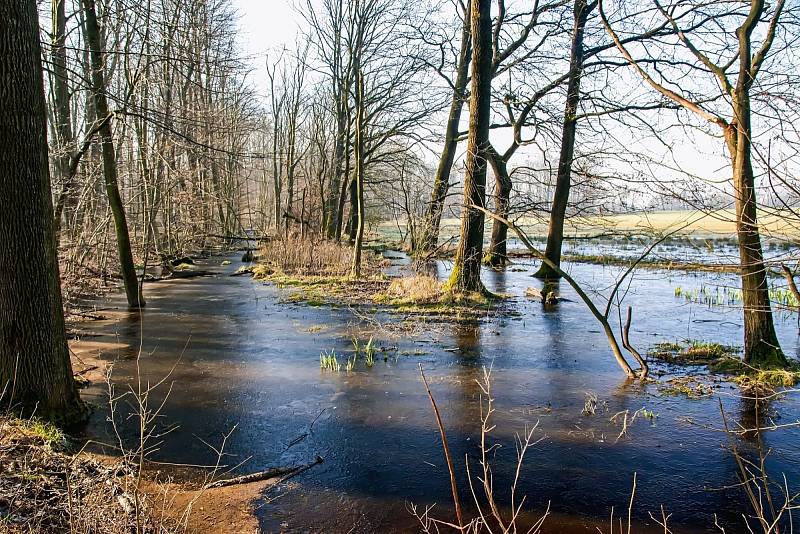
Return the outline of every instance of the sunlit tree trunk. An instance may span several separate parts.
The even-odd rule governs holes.
[[[0,19],[5,23],[0,38],[0,93],[3,111],[0,115],[0,232],[3,241],[0,247],[0,397],[4,406],[12,406],[24,413],[67,424],[82,420],[87,412],[77,392],[69,358],[63,315],[52,211],[46,130],[46,117],[37,10],[35,0],[0,0]]]
[[[127,220],[118,184],[116,156],[110,120],[106,120],[110,113],[107,102],[105,73],[99,26],[95,6],[95,0],[82,0],[86,17],[86,34],[91,56],[91,74],[93,98],[97,121],[102,124],[99,130],[102,146],[104,181],[109,204],[114,220],[120,267],[128,304],[132,308],[142,307],[145,303],[139,289],[132,253]]]
[[[739,75],[734,91],[732,102],[734,119],[724,132],[732,161],[733,183],[735,192],[736,226],[739,245],[744,314],[744,360],[752,365],[767,366],[785,366],[787,361],[781,350],[774,327],[767,278],[758,225],[755,183],[751,157],[752,148],[751,143],[752,138],[750,92],[754,80],[751,51],[751,36],[764,8],[763,0],[752,0],[749,17],[737,31],[739,46]]]
[[[487,167],[486,152],[489,142],[492,66],[491,0],[471,0],[470,9],[473,66],[472,73],[470,103],[470,120],[467,149],[466,168],[464,180],[464,204],[462,211],[460,239],[454,260],[453,269],[446,285],[448,289],[456,291],[486,291],[480,278],[484,231],[484,213],[472,206],[485,206],[485,191]]]

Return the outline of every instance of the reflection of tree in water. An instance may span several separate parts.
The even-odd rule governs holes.
[[[796,496],[792,496],[791,489],[785,486],[786,482],[784,473],[773,472],[769,458],[774,452],[766,442],[767,432],[774,429],[775,422],[772,415],[771,402],[774,396],[766,398],[757,392],[744,392],[740,398],[739,420],[736,425],[722,412],[725,428],[730,440],[730,451],[740,490],[748,502],[748,511],[741,516],[746,516],[751,532],[753,527],[760,526],[766,532],[780,533],[791,529],[791,509],[796,506]]]
[[[488,289],[494,292],[501,294],[507,293],[508,287],[507,272],[505,268],[500,269],[487,269],[484,273],[485,282]]]
[[[120,359],[136,359],[139,349],[139,343],[137,342],[143,335],[143,312],[139,311],[130,311],[123,315],[118,324],[118,328],[117,333],[118,337],[126,343],[126,347],[121,350]]]

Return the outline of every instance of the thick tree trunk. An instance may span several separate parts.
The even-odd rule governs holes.
[[[494,207],[495,213],[504,219],[508,219],[512,184],[508,170],[507,161],[492,149],[489,152],[489,162],[491,163],[495,178],[495,186]],[[483,262],[493,267],[503,267],[507,262],[507,244],[508,226],[495,217],[493,220],[491,240],[488,250]]]
[[[730,126],[726,133],[729,148],[733,157],[733,178],[736,201],[736,225],[740,256],[742,297],[744,313],[744,361],[751,365],[761,367],[784,367],[787,361],[781,349],[774,327],[770,301],[766,267],[764,262],[757,217],[757,204],[753,170],[751,160],[749,95],[740,95],[734,101],[736,115],[739,119],[738,127]]]
[[[471,45],[469,12],[466,12],[461,37],[461,43],[451,105],[449,112],[445,135],[444,145],[434,179],[430,202],[424,217],[421,235],[417,243],[412,243],[412,247],[415,254],[422,255],[430,252],[437,247],[442,214],[446,197],[449,189],[451,172],[455,159],[458,143],[459,126],[466,95],[466,90],[469,77],[469,67],[472,55]]]
[[[0,249],[0,398],[4,406],[12,406],[28,416],[33,415],[65,424],[74,423],[84,418],[87,412],[77,393],[70,363],[65,331],[55,242],[46,132],[46,117],[37,8],[34,0],[0,0],[0,18],[5,25],[0,34],[0,90],[3,111],[0,115],[0,231],[2,242]]]
[[[471,206],[485,206],[485,189],[487,166],[486,154],[489,142],[492,69],[491,0],[470,0],[470,11],[473,65],[470,102],[470,121],[464,182],[464,203],[462,215],[460,239],[451,274],[446,286],[452,291],[475,291],[486,292],[480,278],[484,231],[484,212]]]
[[[95,0],[82,0],[86,17],[86,35],[91,56],[91,73],[93,98],[97,121],[102,124],[99,133],[101,138],[104,178],[109,205],[113,216],[121,271],[128,304],[132,308],[144,307],[145,303],[139,289],[131,248],[128,226],[124,208],[119,190],[115,150],[110,120],[105,119],[110,115],[106,95],[106,86],[104,64],[100,35],[95,6]]]
[[[564,231],[564,222],[569,199],[571,184],[571,171],[574,155],[577,121],[576,116],[580,98],[580,81],[583,70],[583,45],[585,24],[590,10],[586,7],[586,0],[576,0],[574,8],[574,25],[570,55],[570,67],[562,133],[561,146],[554,194],[552,203],[545,255],[553,264],[560,266]],[[543,262],[534,276],[544,279],[554,279],[559,278],[558,272]]]

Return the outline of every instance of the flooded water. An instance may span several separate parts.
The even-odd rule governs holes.
[[[280,301],[287,293],[244,277],[229,277],[239,263],[222,266],[220,258],[209,260],[219,276],[148,284],[148,309],[113,323],[86,326],[101,341],[129,343],[130,348],[106,350],[104,358],[117,361],[113,371],[119,389],[136,375],[135,356],[142,338],[140,368],[144,382],[170,377],[153,395],[153,404],[173,385],[160,419],[163,428],[176,427],[153,452],[153,460],[204,465],[214,464],[218,455],[204,442],[218,446],[224,434],[235,428],[226,445],[224,463],[245,474],[268,467],[308,463],[318,454],[325,460],[256,505],[264,531],[313,532],[399,532],[419,530],[409,508],[436,505],[432,516],[452,520],[449,480],[436,424],[418,370],[422,363],[443,416],[465,503],[471,501],[465,470],[465,456],[476,477],[482,395],[476,382],[490,366],[494,404],[493,475],[497,501],[507,507],[516,458],[514,434],[535,426],[536,445],[528,451],[515,496],[525,495],[526,518],[536,518],[550,505],[551,515],[544,532],[607,532],[611,510],[625,517],[634,473],[638,481],[633,513],[636,532],[659,531],[648,513],[670,512],[673,532],[714,532],[715,513],[728,533],[745,531],[740,514],[748,511],[743,492],[735,488],[738,470],[720,431],[720,399],[733,424],[753,425],[753,409],[730,384],[721,383],[712,397],[696,400],[660,394],[657,383],[641,386],[625,381],[596,322],[563,281],[559,293],[570,299],[549,310],[522,296],[526,287],[541,285],[530,276],[536,267],[523,263],[503,272],[486,271],[483,278],[490,290],[511,295],[510,314],[495,314],[471,323],[428,322],[412,335],[374,326],[399,320],[383,313],[366,322],[347,308],[313,307]],[[741,311],[692,303],[675,297],[675,286],[736,285],[731,276],[641,270],[627,288],[624,302],[634,307],[633,343],[642,350],[656,342],[689,338],[741,344]],[[775,476],[785,473],[794,489],[800,488],[800,430],[794,428],[766,434],[765,446],[772,449],[767,466]],[[381,349],[372,368],[359,361],[354,371],[334,373],[320,370],[319,353],[335,349],[342,364],[352,349],[353,334],[364,344],[371,335]],[[601,291],[620,273],[620,269],[579,263],[569,267],[574,278]],[[797,317],[783,313],[775,318],[785,352],[798,355]],[[800,407],[795,399],[773,401],[767,414],[781,424],[800,419]],[[620,438],[621,423],[610,419],[620,411],[652,410],[653,418],[638,417]],[[86,432],[113,443],[101,409]],[[587,393],[599,397],[596,415],[582,414]],[[106,402],[102,386],[87,391],[99,405]],[[122,308],[122,300],[116,296],[103,305]],[[446,276],[447,263],[436,266],[439,276]],[[752,443],[743,443],[744,454],[753,454]],[[668,375],[676,370],[661,366],[655,369]]]

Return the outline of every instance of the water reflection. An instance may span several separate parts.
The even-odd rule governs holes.
[[[514,295],[510,305],[520,316],[491,317],[470,323],[433,323],[412,338],[375,333],[378,344],[399,348],[368,368],[361,361],[353,372],[330,373],[319,370],[319,352],[332,349],[346,359],[354,328],[364,328],[347,309],[314,308],[277,302],[276,289],[239,277],[221,276],[150,287],[151,307],[106,328],[136,348],[144,331],[142,370],[150,381],[169,375],[175,386],[163,413],[164,420],[182,427],[162,443],[154,458],[167,461],[209,464],[215,454],[197,438],[217,444],[222,433],[238,425],[226,451],[238,460],[250,458],[238,471],[303,462],[320,453],[326,462],[293,481],[299,486],[263,512],[263,528],[274,529],[273,520],[289,522],[288,531],[348,531],[358,521],[358,530],[407,531],[412,524],[405,502],[422,505],[449,502],[449,486],[435,422],[419,376],[418,363],[423,363],[443,415],[461,476],[466,455],[475,458],[479,430],[482,368],[491,366],[496,404],[494,440],[504,447],[497,450],[496,487],[507,489],[515,458],[514,433],[539,422],[543,440],[531,451],[519,490],[532,510],[540,510],[551,500],[555,511],[573,518],[574,532],[591,532],[611,510],[626,507],[633,472],[637,471],[640,483],[635,516],[644,521],[662,505],[675,514],[676,532],[701,531],[713,523],[714,512],[734,524],[747,505],[739,491],[711,492],[706,489],[733,486],[738,480],[721,433],[685,420],[720,425],[717,399],[696,400],[656,394],[654,385],[639,388],[626,385],[592,317],[564,283],[551,288],[569,299],[550,308],[521,296],[527,287],[539,283],[524,271],[486,272],[487,287]],[[656,276],[632,287],[627,299],[639,309],[659,310],[636,319],[635,331],[654,340],[673,339],[686,333],[687,306],[675,303],[672,284],[678,274]],[[770,435],[769,447],[782,452],[771,460],[778,472],[786,472],[791,483],[800,482],[798,431]],[[695,336],[724,342],[741,334],[739,328],[719,321],[728,314],[693,306],[693,318],[715,322],[695,323]],[[599,266],[574,266],[575,277],[602,285],[616,274]],[[728,413],[746,427],[757,412],[745,402],[723,397]],[[617,412],[632,414],[644,406],[658,416],[653,420],[638,418],[621,438]],[[777,400],[771,408],[792,421],[800,416],[797,405]],[[115,368],[117,381],[131,380],[137,370],[133,362],[121,361]],[[582,415],[586,393],[598,395],[601,405],[596,416]],[[797,336],[793,325],[777,324],[788,352]],[[89,432],[97,437],[108,431],[104,413],[97,413]],[[429,272],[445,277],[449,265],[436,261]],[[296,445],[288,445],[303,432],[309,435]]]

